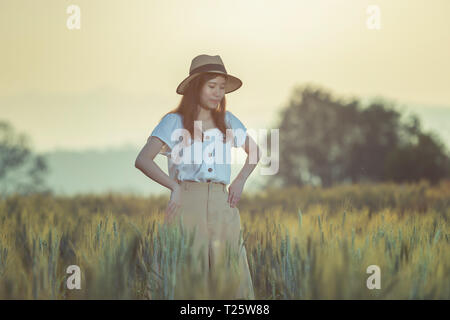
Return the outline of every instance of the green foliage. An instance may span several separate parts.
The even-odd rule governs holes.
[[[39,192],[50,193],[51,191],[45,185],[44,180],[44,176],[48,170],[46,161],[43,156],[33,154],[29,146],[29,140],[27,136],[23,134],[16,134],[11,124],[8,122],[0,120],[0,198],[14,193],[29,194]]]
[[[450,177],[450,158],[445,146],[435,134],[422,132],[418,116],[412,115],[405,119],[393,104],[379,99],[374,100],[364,108],[356,98],[349,101],[335,98],[324,89],[306,86],[295,89],[288,105],[280,113],[280,121],[276,125],[279,130],[279,172],[267,183],[268,187],[274,183],[284,186],[318,185],[328,187],[338,183],[347,182],[353,183],[390,181],[401,182],[414,182],[425,179],[434,184],[441,179]]]

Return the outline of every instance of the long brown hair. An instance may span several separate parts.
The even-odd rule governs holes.
[[[204,84],[208,81],[218,76],[222,76],[227,80],[227,76],[223,74],[206,72],[201,74],[193,79],[188,85],[182,98],[178,106],[164,115],[163,117],[171,113],[177,113],[182,115],[184,129],[188,130],[193,141],[194,135],[194,122],[197,118],[200,111],[200,92]],[[227,135],[226,131],[227,127],[225,120],[226,108],[226,97],[224,95],[217,108],[211,111],[212,118],[216,127],[221,131],[228,141],[233,138],[232,133]],[[183,139],[187,146],[187,139]]]

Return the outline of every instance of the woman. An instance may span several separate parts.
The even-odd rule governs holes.
[[[255,142],[247,133],[246,128],[239,119],[226,109],[225,94],[237,90],[242,84],[241,80],[227,73],[220,56],[199,55],[192,60],[188,77],[178,85],[176,92],[183,96],[178,107],[164,116],[152,132],[146,144],[137,157],[135,166],[150,178],[171,190],[170,200],[166,209],[164,223],[173,226],[175,222],[193,235],[193,248],[195,257],[200,257],[199,266],[203,272],[205,284],[210,287],[211,278],[217,270],[224,266],[226,254],[232,252],[237,260],[237,273],[220,274],[227,284],[236,283],[230,299],[254,299],[254,292],[245,249],[243,243],[239,210],[236,206],[240,198],[245,182],[259,160],[259,149]],[[246,163],[232,183],[227,187],[230,182],[230,147],[242,147],[248,155],[255,150],[257,155],[252,155],[251,159],[257,159],[250,164],[248,156]],[[153,160],[158,153],[168,156],[169,176],[164,173]]]

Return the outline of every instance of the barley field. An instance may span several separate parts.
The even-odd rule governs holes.
[[[344,185],[326,189],[310,187],[281,189],[269,189],[257,194],[244,193],[239,205],[243,233],[256,299],[450,299],[450,236],[448,220],[450,212],[450,180],[434,186],[422,181],[415,184],[372,184]],[[110,193],[103,195],[86,195],[70,197],[60,197],[47,195],[13,196],[0,201],[0,299],[165,299],[204,298],[204,292],[197,286],[199,274],[193,266],[196,260],[190,251],[191,238],[180,236],[179,230],[163,226],[164,211],[169,195],[140,197]],[[81,274],[81,289],[69,289],[67,268],[72,265],[79,266]],[[366,269],[373,264],[380,268],[380,288],[368,289],[367,280],[371,275]],[[218,276],[214,280],[215,298],[227,293],[227,283]]]

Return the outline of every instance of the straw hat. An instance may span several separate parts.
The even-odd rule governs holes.
[[[176,90],[177,93],[183,95],[187,86],[188,86],[189,82],[202,73],[208,72],[212,72],[227,75],[227,80],[225,86],[225,93],[229,93],[236,90],[242,86],[242,81],[238,78],[227,73],[224,65],[222,60],[219,55],[212,56],[204,54],[196,56],[192,61],[189,72],[189,76],[184,79],[178,86]]]

